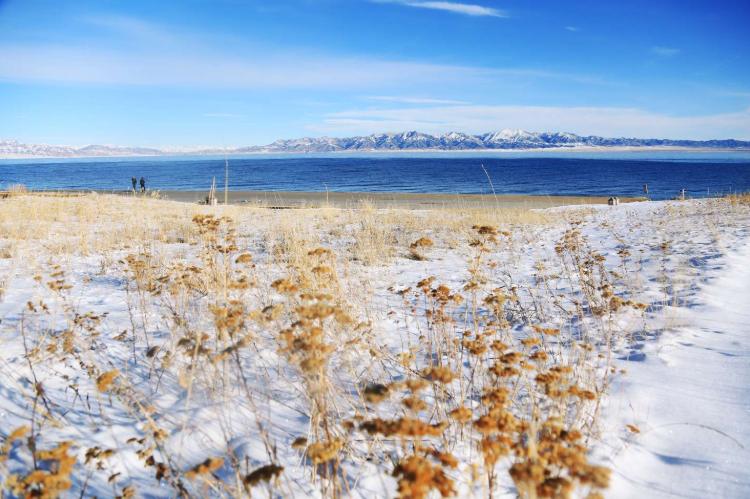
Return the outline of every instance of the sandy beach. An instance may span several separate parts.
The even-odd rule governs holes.
[[[230,191],[228,195],[229,204],[251,204],[265,206],[272,208],[291,208],[329,206],[344,208],[352,208],[365,203],[381,208],[425,209],[458,208],[476,209],[496,206],[502,208],[539,208],[583,204],[607,204],[608,197],[505,195],[431,194],[413,193],[331,192],[250,191]],[[204,202],[207,194],[205,191],[160,191],[160,197],[170,200],[188,202]],[[621,202],[636,201],[636,198],[621,198]],[[219,192],[218,199],[222,203],[225,195]]]
[[[230,205],[249,205],[274,209],[313,208],[323,207],[356,208],[364,204],[377,208],[410,209],[484,209],[491,208],[538,209],[562,206],[592,204],[607,204],[609,198],[604,196],[509,195],[448,194],[436,193],[329,192],[274,191],[229,191],[227,198]],[[208,191],[170,191],[148,191],[145,195],[139,193],[134,195],[188,203],[205,203]],[[45,195],[59,197],[73,197],[94,192],[101,194],[115,194],[125,196],[134,196],[131,191],[31,191],[36,195]],[[631,198],[619,197],[620,203],[626,203],[645,200],[643,198]],[[219,204],[223,204],[225,193],[218,193]],[[9,193],[5,191],[0,191],[0,198],[8,197]]]

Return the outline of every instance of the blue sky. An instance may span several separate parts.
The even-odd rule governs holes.
[[[227,146],[265,144],[279,138],[328,135],[337,136],[411,130],[438,133],[455,130],[474,134],[504,128],[637,137],[750,139],[750,1],[574,1],[282,0],[80,1],[0,0],[0,137],[32,142],[79,145],[92,143],[159,146]]]

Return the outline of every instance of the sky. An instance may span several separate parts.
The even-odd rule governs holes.
[[[129,0],[0,0],[0,138],[32,143],[76,145],[99,144],[180,147],[264,145],[280,138],[311,136],[346,136],[414,130],[433,134],[455,131],[477,134],[507,128],[611,136],[700,139],[725,138],[750,139],[750,5],[749,1],[631,0],[626,2],[519,0],[183,0],[177,1]]]

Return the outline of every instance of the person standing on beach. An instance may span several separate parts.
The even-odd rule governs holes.
[[[137,181],[136,177],[131,177],[132,188],[133,192],[137,192]]]
[[[140,184],[141,192],[144,193],[146,192],[145,180],[144,177],[141,177],[140,180]]]

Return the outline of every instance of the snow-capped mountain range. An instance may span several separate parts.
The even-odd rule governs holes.
[[[127,147],[96,145],[90,145],[83,147],[62,146],[41,144],[27,144],[12,140],[0,140],[0,157],[47,157],[51,158],[84,157],[123,156],[148,156],[165,154],[165,152],[159,149],[139,147]]]
[[[317,138],[281,139],[264,146],[253,146],[234,148],[213,148],[169,150],[151,148],[92,145],[84,147],[79,147],[25,144],[10,140],[0,140],[0,157],[84,157],[107,156],[137,156],[193,154],[295,153],[398,151],[525,150],[529,149],[580,148],[656,147],[730,149],[750,149],[750,142],[730,139],[699,141],[691,140],[625,138],[609,138],[597,136],[582,136],[571,133],[549,132],[530,132],[518,129],[504,129],[499,131],[476,135],[455,132],[433,135],[412,131],[400,133],[386,133],[344,138],[321,137]]]

